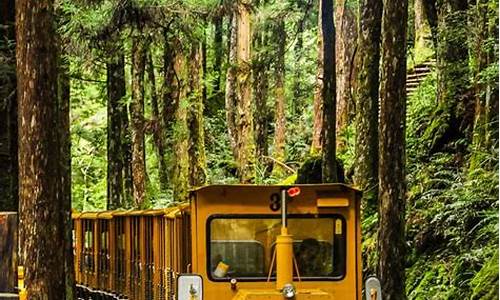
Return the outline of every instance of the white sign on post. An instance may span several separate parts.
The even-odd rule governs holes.
[[[197,275],[189,274],[183,275],[181,274],[178,278],[177,300],[203,300],[203,282],[201,276]]]

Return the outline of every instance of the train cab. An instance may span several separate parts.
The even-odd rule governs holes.
[[[177,281],[177,300],[200,299],[211,300],[232,299],[236,300],[283,299],[354,299],[362,299],[360,208],[360,192],[344,184],[323,184],[317,185],[274,186],[240,185],[216,185],[204,187],[192,192],[191,202],[192,246],[192,263],[187,274],[180,274]]]

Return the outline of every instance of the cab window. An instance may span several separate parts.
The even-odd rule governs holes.
[[[281,227],[281,221],[278,216],[261,215],[257,216],[244,215],[230,216],[221,215],[209,218],[208,224],[208,253],[209,257],[207,265],[209,277],[216,281],[225,281],[231,278],[237,278],[241,280],[267,280],[270,271],[271,277],[275,277],[276,264],[275,253],[275,242]],[[345,221],[340,215],[291,215],[288,220],[289,231],[294,237],[293,249],[297,265],[294,269],[295,276],[305,280],[338,280],[342,278],[345,272]]]

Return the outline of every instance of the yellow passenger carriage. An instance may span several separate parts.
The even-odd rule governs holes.
[[[191,192],[190,203],[170,208],[138,211],[110,211],[95,213],[73,213],[75,265],[77,283],[97,290],[114,292],[136,300],[150,299],[209,300],[232,299],[236,300],[287,299],[362,299],[360,208],[360,191],[342,184],[324,184],[318,185],[274,186],[238,185],[216,185],[204,187]],[[381,299],[379,294],[372,299]]]

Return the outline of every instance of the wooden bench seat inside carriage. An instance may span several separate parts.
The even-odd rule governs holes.
[[[236,299],[240,300],[281,299],[333,299],[360,300],[362,296],[360,206],[361,193],[354,188],[341,184],[320,184],[316,185],[275,186],[243,185],[216,185],[203,187],[192,192],[189,203],[163,209],[73,213],[73,227],[76,279],[78,284],[94,289],[116,293],[137,300],[150,299],[209,300]],[[368,299],[381,299],[376,283]]]

